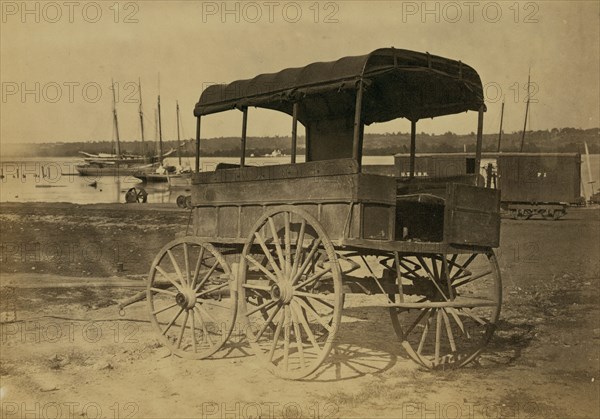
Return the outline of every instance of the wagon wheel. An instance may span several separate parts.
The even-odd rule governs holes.
[[[234,326],[237,308],[237,286],[231,274],[230,269],[222,254],[213,246],[194,237],[187,236],[172,241],[163,247],[154,259],[149,275],[147,286],[147,298],[151,321],[161,340],[174,354],[191,359],[203,359],[217,352],[228,338]]]
[[[179,208],[185,208],[187,207],[186,203],[186,199],[185,195],[179,195],[176,200],[176,203]]]
[[[144,188],[139,188],[132,187],[126,192],[125,199],[127,203],[146,203],[147,201],[147,197],[148,195]]]
[[[473,254],[433,255],[414,255],[401,258],[400,262],[402,277],[402,294],[395,294],[395,306],[390,309],[393,326],[408,355],[419,364],[429,369],[462,367],[475,359],[482,351],[494,332],[500,311],[502,294],[500,273],[494,253],[490,249],[488,253]]]
[[[250,345],[271,372],[284,378],[293,379],[303,378],[315,371],[322,363],[330,352],[340,323],[342,306],[341,273],[333,246],[319,222],[305,211],[291,206],[285,206],[268,210],[255,224],[244,247],[240,263],[240,313]]]

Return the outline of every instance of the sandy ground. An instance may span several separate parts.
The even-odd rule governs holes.
[[[1,418],[105,417],[110,418],[201,417],[205,418],[336,417],[466,418],[600,418],[600,306],[600,212],[596,209],[573,209],[560,222],[503,220],[499,258],[504,286],[504,303],[499,331],[478,363],[458,371],[430,372],[419,369],[398,346],[387,312],[375,306],[378,297],[353,295],[346,298],[343,324],[335,350],[316,376],[303,381],[284,381],[261,369],[243,339],[237,336],[211,360],[190,361],[172,357],[158,342],[151,328],[144,303],[135,304],[120,313],[115,302],[137,291],[155,253],[163,244],[185,230],[189,213],[171,206],[38,204],[3,204],[0,209],[2,253],[0,293],[0,376]]]

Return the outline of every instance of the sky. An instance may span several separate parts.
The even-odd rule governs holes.
[[[499,130],[501,101],[505,100],[504,132],[522,131],[527,91],[527,75],[531,71],[531,101],[529,129],[549,129],[556,127],[596,128],[600,126],[600,1],[423,2],[419,1],[267,1],[245,2],[181,1],[112,1],[2,2],[0,34],[0,75],[2,86],[0,117],[0,143],[111,140],[113,134],[111,79],[115,82],[120,136],[123,141],[140,139],[137,82],[141,80],[146,139],[154,140],[156,99],[160,92],[163,139],[176,139],[176,100],[180,105],[183,137],[193,137],[196,128],[192,110],[204,87],[214,83],[224,83],[320,61],[332,61],[344,56],[361,55],[385,46],[425,52],[463,61],[477,70],[484,84],[487,107],[484,133],[495,133]],[[291,117],[271,111],[249,109],[248,136],[290,135]],[[476,113],[419,121],[417,131],[469,133],[476,130]],[[204,118],[202,137],[240,136],[241,112],[233,111]],[[366,127],[366,132],[409,132],[410,124],[404,119]]]

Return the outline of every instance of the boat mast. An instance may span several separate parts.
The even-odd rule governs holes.
[[[501,111],[500,124],[499,131],[497,148],[497,152],[500,152],[502,135],[503,118],[505,102],[503,97],[503,101],[501,105]]]
[[[118,157],[121,157],[120,146],[120,141],[118,124],[118,120],[116,106],[116,97],[114,85],[114,80],[111,79],[111,82],[113,94],[113,114],[114,128],[116,132],[116,153]]]
[[[587,142],[584,142],[586,155],[586,163],[588,174],[588,183],[590,184],[591,190],[590,199],[594,194],[594,185],[595,181],[593,180],[589,153]]]
[[[530,69],[528,74],[527,91],[527,97],[526,108],[524,126],[522,134],[520,148],[520,152],[522,152],[524,147],[525,134],[527,125],[527,120],[530,101]]]
[[[139,79],[138,78],[139,98],[139,112],[140,122],[141,134],[142,150],[142,154],[143,154],[145,158],[147,153],[145,144],[144,125],[143,114],[142,101],[141,80]]]
[[[178,156],[179,166],[183,165],[182,164],[181,148],[180,137],[180,117],[178,101],[176,101],[176,105],[177,125],[177,138]]]
[[[162,131],[161,118],[161,116],[160,93],[158,96],[158,123],[159,143],[159,164],[162,165],[163,155]]]

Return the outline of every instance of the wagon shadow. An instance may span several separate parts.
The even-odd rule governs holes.
[[[395,366],[398,359],[398,350],[393,347],[398,346],[395,336],[389,321],[385,322],[379,321],[383,314],[387,317],[387,312],[380,307],[364,307],[344,307],[342,323],[331,352],[322,365],[316,372],[303,381],[320,382],[334,382],[354,379],[362,377],[381,374]]]

